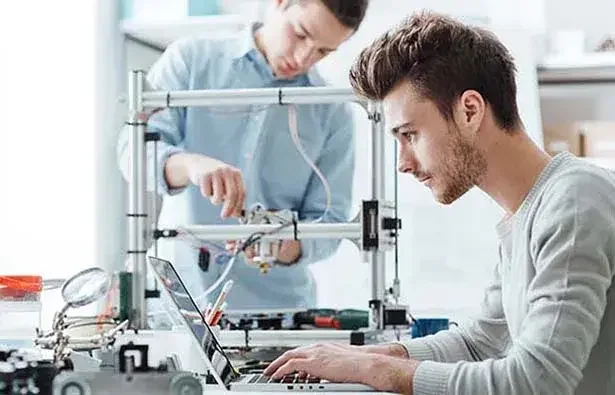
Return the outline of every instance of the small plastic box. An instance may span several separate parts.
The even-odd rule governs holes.
[[[11,346],[19,345],[28,346],[32,346],[32,340],[36,334],[36,328],[40,328],[41,324],[41,315],[42,305],[40,299],[42,288],[42,278],[38,276],[0,276],[0,345]]]

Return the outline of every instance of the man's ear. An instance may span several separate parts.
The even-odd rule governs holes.
[[[474,90],[467,90],[462,94],[457,102],[455,110],[455,120],[458,126],[474,134],[479,128],[485,115],[486,108],[486,104],[481,94]]]

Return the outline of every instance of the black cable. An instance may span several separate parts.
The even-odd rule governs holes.
[[[267,232],[256,232],[249,236],[246,240],[238,250],[237,253],[245,251],[249,247],[262,239],[263,236],[271,235],[277,233],[282,230],[297,223],[293,220],[285,223]]]

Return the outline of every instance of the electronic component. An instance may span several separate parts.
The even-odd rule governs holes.
[[[202,248],[199,248],[198,261],[198,265],[200,269],[204,272],[208,272],[210,263],[211,255],[208,249],[204,247],[200,247]]]
[[[204,392],[200,378],[189,372],[175,371],[175,364],[162,363],[155,367],[150,367],[148,359],[148,346],[129,343],[121,346],[115,357],[114,370],[108,369],[97,372],[63,372],[56,376],[53,382],[53,395],[73,394],[78,395],[103,394],[133,394],[140,393],[152,395],[162,394],[181,395],[200,395]]]
[[[43,359],[41,355],[33,351],[13,349],[0,348],[0,394],[41,395],[50,395],[52,392],[52,381],[57,374],[63,369],[68,369],[72,368],[72,363],[68,360],[55,364],[50,360]]]

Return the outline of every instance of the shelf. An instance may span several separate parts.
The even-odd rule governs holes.
[[[213,15],[211,16],[198,16],[188,17],[179,20],[161,21],[151,21],[129,20],[123,21],[121,25],[121,30],[128,38],[158,50],[163,51],[171,43],[179,38],[187,36],[203,36],[215,38],[222,38],[231,36],[242,30],[246,25],[246,20],[242,17],[238,15]]]
[[[537,65],[538,80],[541,85],[584,84],[599,84],[603,83],[610,84],[615,83],[615,53],[607,52],[603,53],[589,53],[578,56],[553,56],[547,57]]]

